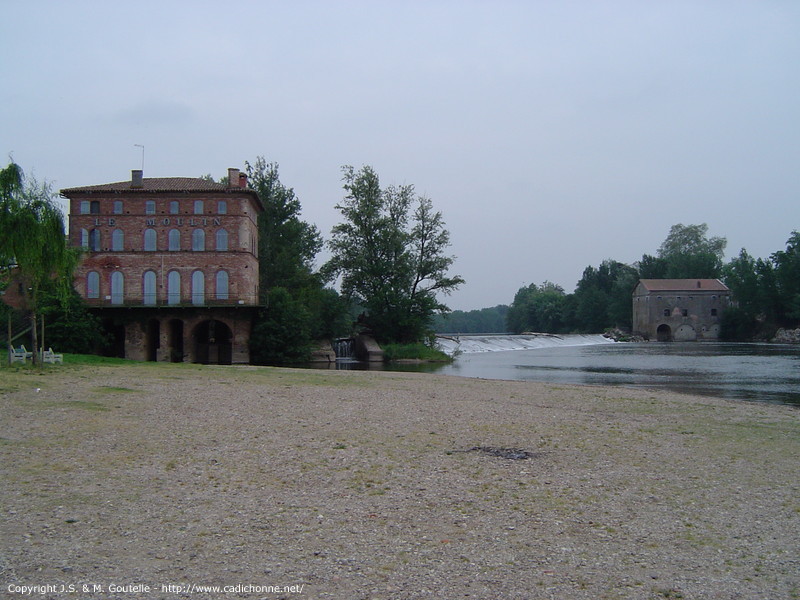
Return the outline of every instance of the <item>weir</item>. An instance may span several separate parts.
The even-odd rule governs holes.
[[[344,361],[351,361],[356,360],[355,353],[355,342],[354,338],[340,338],[332,341],[332,346],[337,361],[341,360]]]
[[[451,356],[460,353],[473,353],[507,351],[522,350],[555,347],[578,346],[617,343],[599,334],[571,334],[559,335],[543,333],[531,333],[529,334],[493,334],[473,335],[443,334],[437,335],[436,341],[439,349]]]

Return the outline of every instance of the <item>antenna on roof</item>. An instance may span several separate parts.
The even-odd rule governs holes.
[[[142,152],[142,163],[141,168],[143,172],[144,170],[144,153],[145,149],[144,145],[138,144],[134,144],[135,147],[140,147]]]

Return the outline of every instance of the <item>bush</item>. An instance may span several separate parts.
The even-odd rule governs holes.
[[[452,362],[452,357],[441,351],[421,343],[415,343],[413,344],[389,344],[382,347],[386,361],[409,360],[419,360],[431,362]]]

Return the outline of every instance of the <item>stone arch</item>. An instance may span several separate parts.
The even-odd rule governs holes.
[[[667,342],[672,341],[672,332],[670,326],[666,324],[662,324],[658,326],[656,332],[657,336],[657,340],[661,342]]]
[[[203,364],[232,364],[232,344],[233,336],[231,328],[222,321],[214,319],[208,319],[197,324],[193,331],[192,337],[195,348],[195,362]]]

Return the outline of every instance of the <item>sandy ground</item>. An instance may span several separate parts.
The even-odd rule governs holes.
[[[27,370],[0,369],[0,594],[6,597],[71,598],[446,598],[692,598],[779,599],[800,596],[800,409],[635,390],[476,380],[431,375],[133,363],[129,366],[54,367],[41,374]],[[514,461],[476,448],[525,450],[530,457]]]

